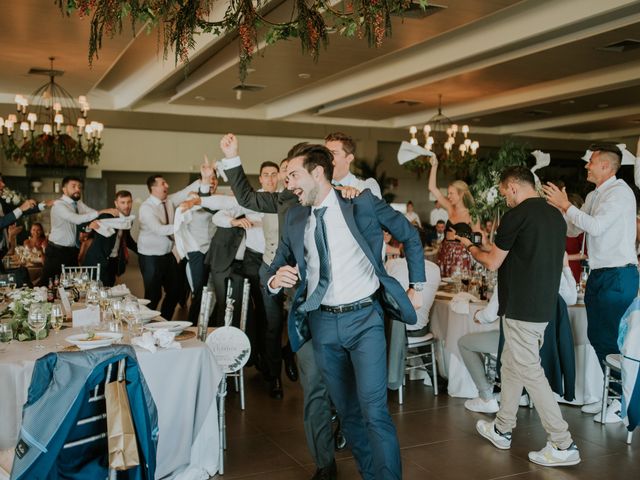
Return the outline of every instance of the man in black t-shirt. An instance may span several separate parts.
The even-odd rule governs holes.
[[[511,445],[511,432],[516,424],[516,416],[522,389],[526,388],[534,403],[548,436],[547,445],[541,450],[528,453],[532,462],[545,466],[561,466],[574,465],[580,462],[579,452],[569,432],[540,363],[539,349],[542,345],[547,324],[554,314],[556,306],[565,245],[566,225],[561,213],[537,194],[533,174],[524,167],[509,167],[501,175],[499,189],[511,209],[503,215],[493,247],[486,252],[465,238],[458,238],[475,259],[491,270],[498,270],[499,296],[499,314],[502,318],[505,341],[502,357],[501,380],[501,405],[494,422],[478,421],[476,427],[479,433],[499,449],[509,449]]]

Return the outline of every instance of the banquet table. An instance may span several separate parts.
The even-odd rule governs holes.
[[[222,373],[209,348],[194,337],[180,342],[182,349],[159,349],[155,354],[136,346],[135,350],[140,367],[157,407],[159,432],[157,455],[156,478],[174,478],[185,480],[207,478],[217,473],[219,460],[218,417],[216,396]],[[4,412],[0,417],[0,479],[10,471],[13,449],[17,443],[22,414],[22,407],[26,400],[35,360],[42,355],[56,351],[55,342],[65,343],[64,338],[75,333],[81,333],[82,329],[66,328],[59,332],[57,340],[54,333],[42,341],[46,349],[37,352],[32,349],[34,342],[11,342],[5,352],[0,352],[0,411]]]
[[[440,291],[436,297],[430,315],[431,331],[437,339],[436,353],[440,375],[448,379],[448,394],[454,397],[473,398],[478,396],[478,391],[469,373],[462,360],[458,346],[458,340],[468,333],[499,330],[499,322],[480,324],[473,321],[475,312],[485,307],[487,302],[469,303],[469,314],[459,314],[450,309],[450,296]],[[587,326],[586,309],[582,303],[568,307],[568,311],[574,339],[576,370],[576,398],[570,403],[579,405],[597,402],[602,399],[603,375],[596,354],[587,337]]]

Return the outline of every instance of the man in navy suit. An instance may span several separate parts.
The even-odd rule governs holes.
[[[341,419],[344,433],[351,448],[363,478],[385,480],[402,478],[398,437],[387,407],[387,358],[384,331],[383,308],[390,317],[411,324],[416,323],[416,310],[420,302],[419,291],[425,281],[423,253],[418,233],[405,217],[366,190],[353,200],[345,200],[335,192],[331,183],[333,168],[331,151],[321,145],[310,145],[300,150],[297,156],[290,160],[287,170],[289,181],[288,187],[298,198],[301,205],[293,207],[288,211],[276,256],[265,277],[270,292],[275,294],[281,289],[297,286],[289,316],[289,337],[295,351],[308,340],[312,340],[316,359]],[[409,268],[410,288],[405,292],[398,282],[386,273],[382,262],[383,228],[404,244]]]

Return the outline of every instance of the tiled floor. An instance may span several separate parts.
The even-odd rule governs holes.
[[[462,399],[449,398],[444,392],[435,399],[430,388],[417,381],[407,385],[404,405],[398,405],[395,392],[390,395],[389,406],[398,430],[403,461],[403,478],[407,480],[420,479],[462,480],[507,478],[517,480],[551,479],[556,480],[574,479],[593,480],[636,478],[640,473],[640,429],[630,447],[625,444],[626,431],[622,425],[602,426],[593,422],[592,416],[582,414],[577,407],[562,406],[562,410],[580,450],[583,461],[579,466],[557,469],[538,467],[527,460],[528,451],[542,448],[545,443],[545,434],[535,410],[520,408],[517,427],[514,432],[512,450],[499,451],[475,433],[475,420],[490,417],[465,411]],[[302,425],[302,393],[298,383],[294,384],[285,379],[285,396],[283,400],[271,400],[261,377],[249,368],[245,377],[247,398],[245,411],[240,411],[238,394],[231,392],[227,400],[228,443],[224,476],[214,477],[229,479],[308,480],[315,471],[307,450]],[[346,451],[337,454],[339,479],[359,479],[352,456]]]

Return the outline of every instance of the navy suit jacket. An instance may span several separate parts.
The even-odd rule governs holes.
[[[417,322],[416,312],[401,285],[393,278],[387,274],[382,261],[383,229],[388,231],[404,245],[409,271],[410,282],[425,282],[425,272],[423,251],[418,232],[404,216],[376,197],[368,190],[364,190],[359,196],[351,200],[346,200],[338,193],[339,204],[349,229],[360,247],[373,266],[380,283],[380,300],[388,315],[397,320],[413,325]],[[262,281],[266,285],[279,268],[285,265],[298,266],[301,279],[295,293],[289,314],[288,331],[293,351],[297,351],[310,337],[310,332],[307,322],[307,313],[298,312],[298,308],[306,299],[307,275],[304,254],[304,232],[311,208],[298,205],[289,209],[285,218],[285,224],[274,260],[263,276]]]

